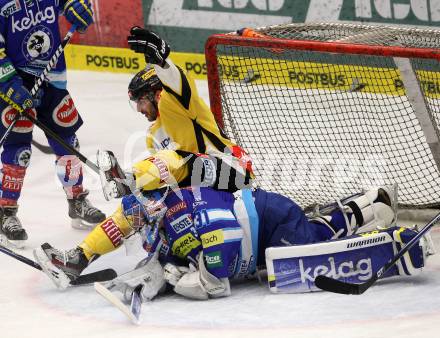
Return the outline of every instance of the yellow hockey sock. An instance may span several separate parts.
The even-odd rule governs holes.
[[[132,228],[131,224],[124,215],[121,205],[113,214],[95,227],[83,241],[79,246],[83,249],[85,255],[89,261],[92,256],[97,254],[102,255],[110,252],[117,248],[122,243],[122,239],[131,232]]]

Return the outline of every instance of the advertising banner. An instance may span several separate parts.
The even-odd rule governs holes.
[[[93,8],[95,23],[91,25],[85,34],[76,34],[72,39],[72,44],[78,44],[96,46],[123,47],[127,47],[126,38],[130,28],[134,25],[143,26],[142,0],[91,0]],[[70,25],[63,17],[61,23],[62,31],[64,35]]]
[[[229,32],[245,27],[257,27],[296,22],[356,22],[422,26],[439,26],[440,20],[440,0],[166,0],[143,0],[145,25],[153,29],[167,39],[175,51],[203,52],[204,44],[209,34]]]

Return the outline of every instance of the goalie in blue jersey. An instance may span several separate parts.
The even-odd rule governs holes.
[[[231,295],[230,281],[239,279],[255,277],[258,268],[273,263],[265,257],[267,249],[282,247],[298,257],[298,249],[306,257],[324,253],[322,260],[317,259],[312,267],[305,270],[300,278],[293,278],[286,282],[296,286],[299,291],[313,290],[313,280],[319,272],[315,268],[332,273],[335,263],[327,258],[328,254],[343,255],[344,262],[336,271],[364,278],[364,271],[353,269],[346,271],[347,261],[354,260],[353,265],[366,258],[371,263],[368,268],[372,272],[379,269],[384,259],[394,255],[395,251],[415,235],[416,231],[405,228],[387,227],[393,222],[395,215],[390,194],[386,188],[376,188],[337,203],[324,214],[317,213],[309,219],[297,204],[282,195],[262,190],[241,190],[235,193],[217,191],[207,187],[189,187],[136,193],[124,197],[120,207],[105,226],[96,227],[79,246],[65,253],[52,247],[46,243],[34,251],[34,255],[45,271],[58,287],[65,288],[80,275],[93,257],[107,253],[119,246],[132,234],[141,238],[148,257],[142,266],[130,273],[120,276],[113,281],[128,298],[136,285],[143,284],[142,295],[144,299],[151,299],[164,289],[165,284],[170,285],[176,293],[192,299],[206,299]],[[423,239],[398,265],[389,275],[410,274],[424,266],[426,256],[432,251],[429,247],[430,240]],[[384,228],[369,234],[355,235],[358,230],[370,226]],[[359,243],[359,238],[372,238],[366,243]],[[352,246],[358,251],[353,255]]]

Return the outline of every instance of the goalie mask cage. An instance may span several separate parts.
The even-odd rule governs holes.
[[[440,49],[440,30],[344,24],[318,24],[293,24],[267,27],[236,33],[213,35],[208,39],[205,50],[211,106],[219,125],[229,137],[243,147],[252,157],[258,186],[290,196],[305,209],[316,204],[326,204],[373,186],[398,183],[399,206],[410,208],[440,207],[439,150]]]

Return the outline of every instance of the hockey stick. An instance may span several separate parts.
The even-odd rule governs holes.
[[[26,257],[16,253],[13,251],[7,248],[2,245],[0,245],[0,252],[2,252],[9,256],[38,270],[42,270],[41,266],[36,262]]]
[[[0,92],[0,97],[6,102],[14,108],[18,113],[11,124],[18,119],[17,116],[24,116],[41,129],[47,134],[49,135],[68,151],[72,154],[76,155],[82,162],[89,166],[92,170],[98,174],[100,173],[100,169],[94,163],[89,160],[77,150],[72,146],[68,144],[59,136],[49,128],[31,115],[25,110],[21,107],[16,104],[7,96]],[[7,132],[7,130],[4,136],[3,135],[2,141],[4,141]]]
[[[13,108],[18,112],[10,126],[8,128],[0,141],[0,147],[7,136],[12,130],[15,124],[21,116],[24,116],[50,136],[54,139],[64,148],[71,154],[75,155],[84,163],[89,166],[92,170],[98,174],[100,173],[100,169],[77,150],[72,146],[68,144],[59,136],[49,128],[31,115],[24,109],[11,100],[10,98],[2,93],[0,93],[0,97]],[[36,92],[43,82],[45,77],[52,67],[56,61],[73,34],[76,27],[72,26],[62,43],[59,47],[57,51],[54,55],[51,60],[51,62],[53,58],[55,61],[49,63],[41,75],[36,82],[30,93]]]
[[[48,74],[51,70],[57,63],[60,56],[63,52],[65,47],[68,43],[76,30],[76,26],[72,25],[61,43],[45,68],[36,81],[30,92],[32,96],[35,96],[45,79]],[[22,115],[30,115],[28,114],[23,114],[24,110],[14,102],[6,95],[0,92],[0,97],[13,108],[18,112],[0,140],[0,147],[2,146],[8,136],[12,131],[15,125],[18,121]]]
[[[135,288],[132,293],[130,306],[128,306],[121,301],[118,297],[111,292],[111,290],[104,285],[98,282],[94,284],[94,290],[123,313],[132,323],[136,324],[140,324],[140,318],[142,302],[140,294],[142,287],[141,285]]]
[[[111,280],[117,277],[117,273],[113,269],[109,268],[110,269],[105,269],[84,275],[80,275],[77,279],[70,283],[71,285],[75,286]],[[7,248],[0,244],[0,251],[13,258],[38,270],[42,271],[41,267],[38,263]]]
[[[96,173],[100,174],[101,171],[97,165],[91,161],[72,146],[68,144],[59,136],[48,127],[41,122],[25,111],[21,113],[28,118],[32,122],[58,142],[60,145],[72,154],[76,156],[84,163]]]
[[[414,237],[396,254],[366,282],[359,284],[344,282],[329,277],[324,275],[318,275],[315,280],[315,285],[319,288],[326,291],[343,294],[349,294],[358,295],[364,293],[368,289],[404,256],[420,239],[424,235],[440,220],[440,212]]]
[[[51,149],[51,147],[44,145],[34,140],[31,141],[31,142],[33,146],[34,146],[43,153],[46,154],[51,154],[53,153]]]

